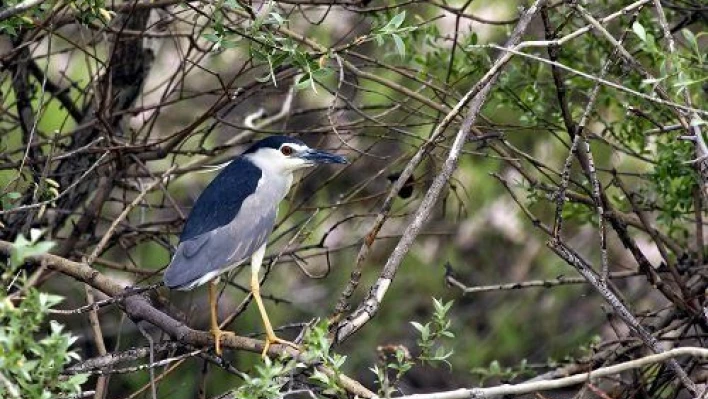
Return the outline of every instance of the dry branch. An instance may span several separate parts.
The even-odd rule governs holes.
[[[123,298],[118,304],[128,317],[136,323],[147,322],[159,328],[172,338],[180,343],[197,347],[213,347],[213,336],[210,332],[195,330],[154,307],[147,298],[141,295],[131,295]],[[76,262],[54,255],[47,254],[29,257],[26,262],[46,265],[50,269],[65,274],[98,290],[109,296],[120,296],[128,287],[122,287],[117,283],[86,264]],[[264,341],[230,334],[222,338],[222,347],[247,351],[255,353],[261,353],[264,347]],[[358,382],[345,376],[341,376],[341,386],[354,395],[366,398],[375,396],[371,392]],[[285,354],[291,356],[298,356],[298,352],[287,346],[275,344],[268,349],[268,356],[277,357]],[[0,241],[0,254],[10,256],[14,244],[4,241]],[[320,371],[332,373],[322,367]]]
[[[501,53],[491,69],[479,83],[479,91],[471,90],[474,96],[465,96],[444,120],[450,120],[465,104],[469,100],[470,104],[461,128],[457,134],[441,172],[437,175],[422,201],[414,217],[405,230],[402,237],[385,264],[377,281],[371,288],[365,300],[344,320],[336,326],[335,342],[341,342],[359,329],[372,318],[377,311],[403,259],[408,252],[436,203],[438,198],[457,166],[459,156],[489,92],[497,79],[502,68],[511,58],[508,53]],[[543,4],[545,0],[538,0],[524,13],[507,42],[507,47],[515,46],[525,32],[529,23]],[[400,190],[410,176],[403,172],[394,186]]]
[[[603,377],[610,377],[615,376],[623,372],[674,359],[681,356],[689,356],[701,359],[708,359],[708,349],[693,347],[683,347],[669,350],[660,354],[649,355],[641,358],[601,368],[588,372],[553,380],[545,380],[514,384],[510,384],[484,388],[472,388],[426,394],[403,395],[399,399],[488,399],[510,395],[520,395],[530,393],[538,393],[591,382]]]

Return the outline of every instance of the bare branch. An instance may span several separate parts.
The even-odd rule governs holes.
[[[428,217],[440,194],[457,166],[458,158],[466,141],[472,127],[501,69],[511,57],[508,53],[502,53],[497,60],[494,67],[482,79],[484,83],[480,90],[471,99],[470,105],[462,126],[457,135],[443,167],[441,171],[436,177],[420,205],[413,219],[407,226],[403,236],[390,256],[377,281],[372,287],[367,297],[351,315],[336,327],[335,342],[341,342],[360,328],[375,315],[404,257],[408,252],[424,223]],[[514,46],[521,38],[531,20],[543,4],[545,0],[538,0],[524,13],[507,43],[508,47]],[[399,190],[409,177],[402,173],[397,182]],[[463,98],[458,104],[457,110],[464,105],[467,98]],[[454,108],[445,119],[446,121],[455,112]]]
[[[7,19],[22,13],[32,8],[45,2],[47,0],[25,0],[15,5],[1,10],[0,11],[0,21],[3,21]]]
[[[485,388],[460,389],[451,391],[426,394],[403,395],[399,398],[404,399],[489,399],[507,395],[520,395],[528,393],[540,392],[578,385],[595,381],[600,378],[614,376],[623,372],[640,368],[657,363],[675,359],[676,357],[689,356],[704,359],[708,358],[708,349],[695,347],[683,347],[669,350],[660,354],[649,355],[641,358],[601,368],[591,371],[553,380],[546,380],[515,384],[510,384]]]

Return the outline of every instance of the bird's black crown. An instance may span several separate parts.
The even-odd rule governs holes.
[[[255,143],[244,152],[244,154],[254,153],[262,148],[268,148],[279,149],[282,145],[287,143],[289,144],[306,145],[304,142],[296,138],[289,137],[285,136],[270,136]]]

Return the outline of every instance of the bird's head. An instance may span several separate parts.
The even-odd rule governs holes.
[[[344,157],[323,151],[311,148],[300,140],[284,136],[272,136],[259,141],[252,145],[243,155],[247,157],[253,162],[262,167],[272,168],[284,172],[293,172],[299,169],[315,166],[319,164],[326,164],[331,163],[344,164],[348,162]]]

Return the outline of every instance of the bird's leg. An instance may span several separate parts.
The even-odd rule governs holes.
[[[224,331],[219,327],[217,316],[218,315],[217,308],[217,299],[216,294],[218,279],[214,279],[208,283],[208,293],[210,305],[210,333],[214,336],[215,346],[215,351],[217,355],[221,356],[222,352],[221,347],[221,337],[226,334],[228,334],[231,332]]]
[[[266,334],[266,338],[264,348],[262,352],[262,357],[266,357],[267,352],[270,346],[275,343],[287,345],[299,350],[297,345],[289,341],[277,337],[274,332],[262,300],[260,293],[259,271],[265,252],[265,244],[252,255],[251,270],[251,283],[250,288],[262,318]]]
[[[267,352],[270,346],[275,343],[287,345],[299,350],[298,346],[294,343],[277,337],[274,332],[260,295],[260,286],[257,274],[252,274],[251,285],[251,290],[262,318],[266,334],[266,338],[264,348],[262,352],[262,357],[266,357]]]

